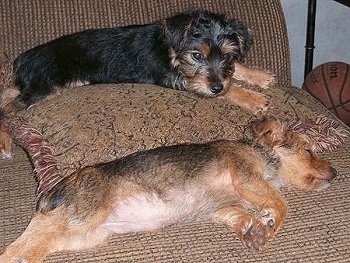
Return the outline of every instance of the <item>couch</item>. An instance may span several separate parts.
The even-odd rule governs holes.
[[[49,256],[44,262],[280,262],[350,262],[350,255],[348,250],[350,243],[350,231],[348,225],[350,197],[350,170],[349,166],[350,146],[349,135],[343,142],[324,154],[333,164],[340,173],[328,190],[317,192],[304,192],[285,189],[283,192],[290,206],[288,219],[280,232],[272,242],[268,251],[260,254],[244,248],[236,236],[226,227],[208,222],[204,222],[172,227],[149,233],[136,233],[112,236],[107,243],[97,248],[79,252],[60,252]],[[288,40],[284,17],[280,1],[274,0],[176,0],[172,1],[160,0],[80,0],[64,1],[60,0],[40,1],[6,0],[0,2],[0,48],[12,59],[22,51],[61,35],[89,28],[106,27],[150,22],[176,12],[197,7],[227,14],[246,22],[253,30],[255,37],[255,43],[245,63],[265,68],[275,73],[278,81],[276,88],[288,95],[292,90],[296,101],[293,106],[296,112],[305,107],[311,112],[321,113],[341,128],[343,133],[349,134],[350,130],[303,90],[291,87],[291,76]],[[13,158],[0,160],[0,250],[17,238],[29,222],[34,210],[37,183],[34,179],[32,165],[25,151],[15,145]],[[42,125],[41,132],[47,128],[49,121],[42,118],[35,110],[30,113],[36,126]],[[204,128],[193,132],[195,138],[178,138],[179,141],[194,139],[211,138]],[[285,97],[276,97],[279,103],[275,108],[275,113],[284,112],[283,104]],[[176,97],[179,104],[188,99],[190,95],[169,94]],[[159,144],[164,143],[161,131],[152,135]],[[127,145],[117,143],[118,147],[134,151],[138,147],[130,149]],[[156,116],[162,108],[152,106]],[[200,117],[193,117],[192,122],[201,122]],[[127,138],[134,136],[131,128]],[[134,121],[136,126],[137,120],[127,119],[129,123]],[[111,89],[102,85],[99,89]],[[151,92],[145,87],[144,94]],[[40,116],[38,121],[34,116]],[[222,109],[228,111],[230,107]]]

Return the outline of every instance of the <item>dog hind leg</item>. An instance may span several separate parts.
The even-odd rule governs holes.
[[[67,250],[79,250],[89,248],[97,245],[103,242],[109,235],[109,231],[99,227],[100,218],[91,218],[83,222],[76,218],[70,219],[66,216],[67,212],[61,209],[56,209],[46,214],[40,213],[33,217],[33,218],[26,229],[19,238],[7,247],[2,255],[0,255],[0,263],[16,263],[20,262],[31,263],[39,263],[43,261],[48,254],[58,251]]]

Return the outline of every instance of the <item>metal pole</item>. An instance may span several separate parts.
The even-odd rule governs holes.
[[[307,27],[306,37],[305,54],[305,62],[304,75],[304,79],[305,79],[307,75],[313,68],[313,52],[315,47],[314,44],[315,29],[316,11],[316,4],[317,0],[309,0],[308,3]]]

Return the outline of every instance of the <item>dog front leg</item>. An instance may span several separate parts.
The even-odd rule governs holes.
[[[235,79],[243,81],[251,85],[256,85],[260,87],[261,88],[266,89],[270,87],[271,86],[275,85],[276,81],[276,79],[275,75],[268,71],[261,68],[255,67],[247,67],[241,64],[237,63],[235,63],[235,70],[233,76]]]
[[[265,111],[268,109],[269,105],[269,97],[262,93],[247,89],[238,87],[230,87],[225,94],[218,97],[219,98],[228,100],[237,106],[249,111],[256,115],[260,112]]]
[[[264,225],[264,223],[258,219],[258,218],[247,212],[243,208],[237,207],[229,207],[218,210],[214,214],[212,219],[216,222],[223,223],[229,226],[237,234],[244,246],[263,252],[268,248],[269,226]]]
[[[287,216],[288,210],[287,204],[281,195],[264,180],[252,180],[249,182],[249,186],[242,186],[236,188],[238,192],[240,197],[247,202],[252,206],[257,209],[260,214],[260,220],[268,227],[269,233],[269,237],[273,238],[280,229],[284,221]]]

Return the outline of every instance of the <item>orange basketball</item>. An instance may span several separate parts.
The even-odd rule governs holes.
[[[318,66],[309,73],[306,78],[303,86],[306,90],[316,98],[326,107],[330,110],[339,118],[348,125],[350,125],[350,65],[342,62],[328,62]]]

